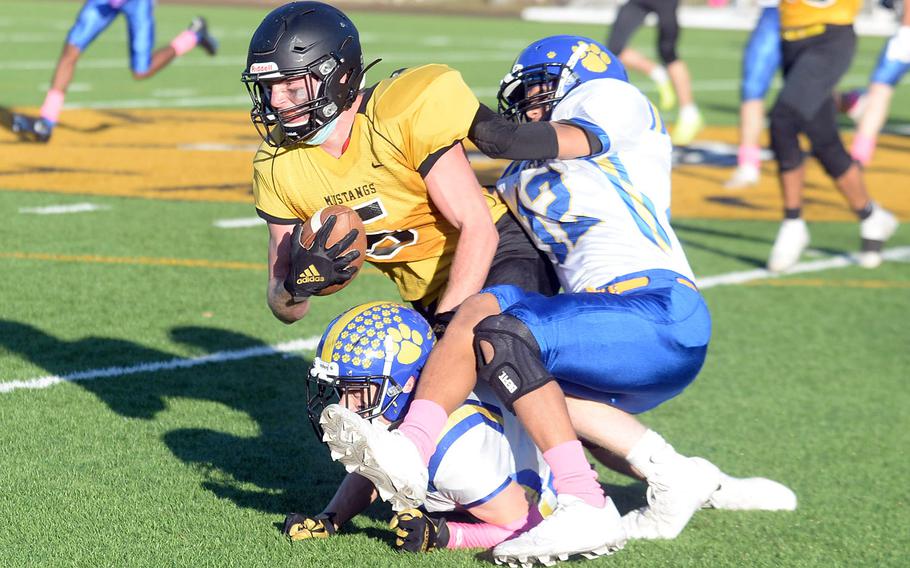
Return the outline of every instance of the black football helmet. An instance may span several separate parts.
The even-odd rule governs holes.
[[[362,84],[365,71],[358,31],[349,18],[337,8],[314,0],[289,3],[274,10],[266,16],[253,35],[249,48],[246,68],[241,78],[252,98],[251,120],[264,141],[272,147],[290,146],[306,140],[352,105]],[[306,102],[278,111],[270,105],[270,84],[284,79],[304,77],[310,75],[319,82],[315,93],[311,92]]]

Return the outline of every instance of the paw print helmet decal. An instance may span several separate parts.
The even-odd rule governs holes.
[[[544,108],[544,120],[549,119],[549,110],[574,88],[584,82],[600,78],[612,78],[628,82],[627,73],[619,58],[599,42],[585,37],[569,35],[559,35],[545,38],[532,43],[520,53],[511,70],[503,79],[497,96],[499,112],[511,120],[522,123],[527,120],[526,112],[536,108]]]
[[[393,423],[402,417],[409,403],[419,374],[435,342],[435,336],[426,320],[415,310],[391,302],[372,302],[353,307],[337,317],[329,324],[317,348],[316,355],[307,379],[307,409],[310,420],[320,438],[322,434],[318,422],[321,412],[328,404],[340,402],[370,421],[380,416]]]

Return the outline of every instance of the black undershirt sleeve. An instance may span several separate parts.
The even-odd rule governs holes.
[[[481,103],[468,132],[468,138],[477,146],[479,150],[490,157],[514,160],[544,160],[557,158],[559,151],[557,134],[552,125],[547,121],[522,123],[511,122]],[[599,153],[602,149],[602,145],[595,135],[582,128],[586,135],[593,154]],[[579,128],[576,124],[567,123]]]

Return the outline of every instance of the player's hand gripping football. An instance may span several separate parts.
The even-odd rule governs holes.
[[[389,525],[396,533],[396,540],[395,545],[397,550],[417,553],[429,551],[439,548],[445,548],[449,539],[449,532],[444,518],[432,518],[419,509],[410,508],[396,513]]]
[[[352,230],[331,247],[327,247],[327,240],[333,229],[338,218],[332,214],[315,233],[313,242],[308,248],[301,242],[302,224],[297,224],[292,231],[290,257],[291,269],[283,285],[296,302],[301,302],[327,287],[345,282],[354,276],[356,269],[350,266],[351,262],[360,256],[359,251],[354,250],[343,254],[339,254],[349,247],[357,237],[357,230]]]
[[[294,541],[313,539],[321,539],[335,535],[336,529],[330,515],[324,514],[319,514],[314,517],[310,517],[296,513],[292,513],[286,516],[283,529],[284,534]]]

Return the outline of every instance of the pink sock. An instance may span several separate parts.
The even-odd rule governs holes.
[[[57,89],[50,89],[47,94],[44,102],[40,110],[40,116],[49,122],[53,124],[57,123],[64,104],[64,93]]]
[[[198,42],[198,37],[195,32],[189,30],[185,30],[178,35],[171,41],[170,45],[175,51],[177,56],[180,56],[194,48]]]
[[[760,166],[760,147],[756,145],[740,145],[738,152],[738,166],[749,166],[758,169]]]
[[[543,458],[550,467],[553,474],[555,487],[558,494],[563,493],[573,495],[596,507],[603,507],[605,503],[605,497],[602,489],[596,480],[597,475],[585,457],[581,444],[578,440],[571,440],[558,445],[543,453]]]
[[[540,523],[542,517],[537,507],[531,505],[528,515],[505,526],[500,526],[487,523],[467,523],[455,522],[447,523],[450,535],[447,548],[452,549],[475,548],[490,548],[510,538],[515,535],[526,531]]]
[[[863,135],[857,132],[854,137],[851,149],[851,156],[863,165],[868,165],[871,160],[873,154],[876,146],[876,138]]]
[[[448,419],[447,413],[438,403],[425,399],[417,399],[412,402],[405,418],[398,430],[415,444],[422,455],[424,463],[428,464],[430,459],[436,448],[436,442]]]

